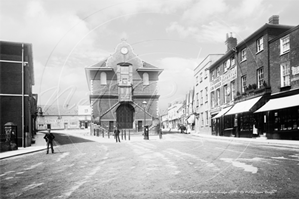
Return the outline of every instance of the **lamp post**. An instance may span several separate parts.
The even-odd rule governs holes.
[[[141,103],[143,104],[144,112],[144,137],[145,141],[147,138],[146,129],[146,124],[145,126],[146,122],[146,109],[145,111],[147,103],[148,102],[144,101]]]

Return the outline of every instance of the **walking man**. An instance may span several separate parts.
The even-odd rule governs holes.
[[[116,142],[120,142],[120,137],[119,136],[120,132],[117,126],[115,130],[114,129],[114,133],[116,140]]]
[[[55,138],[55,137],[50,131],[50,129],[47,130],[49,131],[45,134],[44,139],[46,140],[47,144],[47,155],[49,152],[49,145],[50,145],[52,153],[54,153],[53,145],[53,141]]]

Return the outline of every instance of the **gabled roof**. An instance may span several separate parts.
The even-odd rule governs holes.
[[[93,68],[106,67],[106,64],[107,58],[103,60],[102,60],[99,62],[95,64],[88,67],[86,68]]]

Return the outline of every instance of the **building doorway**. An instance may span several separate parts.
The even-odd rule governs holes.
[[[109,132],[113,132],[114,126],[114,121],[109,121]]]
[[[142,121],[138,121],[138,132],[142,131],[143,129],[142,124],[143,126],[143,122]]]
[[[131,129],[133,128],[133,124],[134,108],[128,103],[123,103],[117,108],[116,113],[117,123],[119,128],[122,129]]]

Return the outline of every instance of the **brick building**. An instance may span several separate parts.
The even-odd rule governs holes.
[[[277,91],[270,87],[271,83],[273,69],[271,65],[272,60],[269,49],[269,42],[294,27],[279,24],[279,16],[274,15],[270,18],[268,23],[264,25],[238,44],[234,37],[228,35],[226,40],[227,48],[226,54],[217,61],[210,67],[211,79],[211,91],[217,90],[215,92],[211,92],[212,108],[211,112],[212,116],[212,127],[215,132],[225,136],[248,137],[254,137],[262,135],[267,131],[269,124],[264,120],[263,115],[254,113],[265,104],[269,99],[272,92]]]
[[[270,85],[272,92],[270,99],[263,107],[256,111],[258,118],[261,118],[265,125],[263,130],[266,134],[267,138],[274,139],[290,139],[299,140],[299,25],[283,33],[269,41],[270,69]]]
[[[244,40],[237,45],[236,50],[236,54],[238,67],[237,76],[237,96],[235,99],[235,104],[225,115],[225,128],[233,128],[232,134],[238,137],[254,137],[262,135],[266,130],[269,124],[263,122],[263,118],[259,117],[260,116],[253,113],[266,103],[269,99],[271,93],[273,92],[270,86],[271,74],[269,48],[269,41],[270,41],[293,27],[279,24],[279,16],[275,15],[269,18],[269,23],[267,23],[257,30]]]
[[[211,108],[210,112],[211,116],[211,122],[212,134],[217,135],[223,135],[228,136],[231,132],[232,128],[225,128],[224,114],[232,107],[234,102],[234,98],[236,94],[236,84],[237,72],[236,51],[237,39],[231,34],[226,35],[226,42],[227,50],[225,54],[213,63],[208,68],[210,75],[210,102]]]
[[[37,100],[37,95],[32,94],[32,87],[34,84],[34,75],[32,55],[32,45],[30,44],[12,42],[0,41],[0,115],[1,151],[5,144],[2,143],[4,137],[5,141],[6,132],[4,130],[4,125],[9,122],[13,122],[17,127],[17,146],[20,147],[31,146],[31,139],[34,133],[35,120]]]
[[[108,58],[96,64],[86,68],[86,76],[90,92],[90,101],[92,109],[92,122],[97,124],[110,131],[112,131],[117,123],[121,129],[133,129],[136,131],[142,131],[144,126],[153,126],[159,122],[158,117],[158,104],[159,96],[157,93],[157,86],[158,78],[162,70],[148,63],[141,60],[133,51],[132,46],[123,40],[116,48],[115,52]]]

